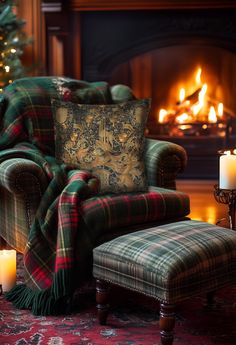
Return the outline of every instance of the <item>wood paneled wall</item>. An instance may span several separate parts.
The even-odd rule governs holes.
[[[23,61],[26,66],[32,66],[31,74],[33,75],[46,74],[46,63],[45,59],[46,55],[45,44],[45,27],[44,18],[43,14],[41,10],[41,0],[18,0],[17,13],[20,18],[25,20],[24,32],[26,32],[27,36],[33,38],[32,44],[27,46],[25,49],[23,57]]]

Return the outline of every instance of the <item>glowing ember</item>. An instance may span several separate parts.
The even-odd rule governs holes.
[[[159,114],[159,123],[161,123],[166,122],[164,120],[167,114],[167,111],[164,109],[160,109]]]
[[[177,115],[176,121],[180,123],[186,123],[188,121],[189,117],[190,116],[186,113],[184,113],[182,114],[178,116]]]

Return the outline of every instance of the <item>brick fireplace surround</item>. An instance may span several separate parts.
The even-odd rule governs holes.
[[[44,28],[46,48],[44,59],[46,67],[45,73],[52,75],[65,75],[90,81],[97,80],[104,80],[128,84],[135,90],[135,94],[139,97],[153,97],[153,70],[151,65],[145,65],[146,78],[140,77],[140,64],[136,63],[136,67],[130,68],[128,62],[132,59],[147,52],[173,46],[196,47],[213,47],[232,54],[229,65],[228,60],[223,60],[224,69],[220,68],[220,78],[224,80],[224,86],[228,91],[227,99],[236,92],[236,87],[234,82],[236,75],[236,35],[236,1],[172,0],[163,1],[149,0],[128,1],[94,0],[69,0],[65,1],[42,1],[41,6],[45,24]],[[156,119],[155,114],[151,114],[148,125],[151,137],[173,141],[179,143],[185,147],[189,156],[189,163],[183,178],[218,178],[218,150],[234,145],[236,136],[232,131],[227,139],[218,137],[212,138],[205,137],[201,138],[191,137],[183,138],[163,137],[155,131],[156,125]],[[123,64],[122,73],[118,73],[118,79],[114,72],[118,66]],[[236,101],[232,100],[229,107],[236,113]],[[225,82],[223,75],[230,67],[229,76]],[[210,57],[214,59],[214,49]],[[227,82],[231,87],[226,86]]]

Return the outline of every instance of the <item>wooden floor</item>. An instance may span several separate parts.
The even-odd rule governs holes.
[[[228,216],[228,209],[227,205],[218,203],[214,197],[214,185],[217,184],[217,181],[211,180],[177,180],[177,189],[185,192],[189,194],[190,198],[190,206],[191,210],[190,217],[192,219],[204,221],[215,224],[222,219],[219,225],[225,227],[229,227]]]

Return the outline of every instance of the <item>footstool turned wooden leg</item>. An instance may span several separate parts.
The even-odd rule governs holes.
[[[98,320],[100,324],[101,325],[105,325],[106,323],[107,318],[109,309],[109,303],[108,305],[109,297],[109,284],[106,282],[102,280],[97,279],[96,282],[96,300],[97,306]]]
[[[164,345],[171,345],[173,344],[174,332],[173,332],[175,324],[175,306],[173,305],[168,304],[164,303],[161,303],[160,306],[160,323],[159,321],[160,326],[161,344]]]

